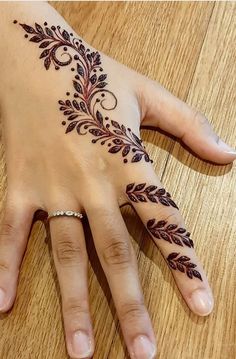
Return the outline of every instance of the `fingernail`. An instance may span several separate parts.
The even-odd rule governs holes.
[[[4,309],[5,303],[5,293],[0,287],[0,311]]]
[[[199,315],[204,316],[208,315],[212,311],[214,302],[212,296],[205,290],[198,289],[194,291],[191,297],[193,308],[194,312]]]
[[[221,149],[230,154],[235,155],[236,155],[236,150],[231,147],[223,141],[220,138],[218,144]]]
[[[145,336],[139,336],[134,339],[131,354],[131,358],[134,359],[152,359],[155,357],[156,353],[156,346]]]
[[[87,335],[83,332],[82,331],[78,331],[74,333],[73,342],[73,351],[77,358],[86,358],[90,356],[91,356],[92,352],[91,341]]]

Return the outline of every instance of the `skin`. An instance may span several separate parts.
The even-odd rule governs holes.
[[[158,201],[134,202],[127,195],[127,185],[131,183],[153,185],[159,189],[163,187],[155,173],[150,161],[141,160],[137,163],[124,162],[121,153],[109,153],[107,147],[91,143],[91,134],[80,136],[75,130],[66,134],[62,122],[67,120],[58,109],[58,99],[65,99],[65,93],[72,90],[73,75],[69,68],[53,69],[46,71],[39,57],[40,53],[38,46],[24,37],[25,32],[14,21],[34,26],[35,22],[42,25],[46,22],[51,25],[58,25],[79,37],[56,11],[45,3],[7,3],[1,5],[0,29],[2,37],[0,44],[1,65],[0,70],[0,105],[6,154],[8,190],[0,236],[0,310],[6,313],[13,305],[16,294],[19,271],[25,250],[34,213],[38,208],[48,213],[58,209],[79,211],[88,217],[96,249],[110,287],[127,347],[132,358],[142,359],[155,357],[156,341],[138,277],[137,262],[119,207],[125,203],[131,203],[146,227],[161,220],[185,229],[184,221],[178,209],[172,205],[164,205]],[[236,157],[236,153],[215,134],[205,116],[172,95],[159,84],[115,61],[99,51],[103,68],[108,76],[108,87],[117,99],[117,107],[108,114],[113,120],[131,130],[139,137],[140,125],[158,127],[179,138],[202,158],[220,164],[231,163]],[[82,222],[78,219],[67,217],[50,218],[50,227],[53,255],[61,291],[65,333],[68,352],[72,358],[90,358],[94,351],[94,341],[88,299],[88,281],[87,274],[88,260]],[[180,270],[171,269],[178,288],[190,309],[198,315],[207,315],[213,310],[213,296],[203,269],[192,246],[181,246],[158,238],[150,231],[151,236],[166,258],[176,263],[182,255],[188,257],[190,262],[195,264],[201,278],[195,276],[191,278]],[[92,52],[97,50],[83,42]],[[103,117],[107,115],[107,110],[101,110]]]

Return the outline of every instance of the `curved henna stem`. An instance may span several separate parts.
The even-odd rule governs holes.
[[[192,278],[195,277],[201,280],[202,282],[202,278],[200,273],[195,269],[198,266],[190,261],[190,258],[186,256],[180,256],[179,257],[180,253],[173,252],[171,253],[170,253],[166,260],[170,268],[174,270],[177,270],[183,273],[187,274],[187,275],[190,279],[194,279]]]
[[[20,24],[26,33],[25,37],[33,36],[28,40],[39,44],[39,48],[43,50],[39,58],[44,60],[44,68],[48,71],[52,64],[53,64],[57,70],[74,62],[76,66],[71,68],[71,71],[75,73],[73,84],[74,89],[73,100],[58,100],[60,112],[62,111],[68,122],[62,121],[63,126],[67,125],[65,133],[69,133],[75,129],[79,135],[89,133],[95,137],[92,141],[92,143],[100,142],[101,145],[107,144],[109,148],[108,152],[114,154],[120,152],[122,155],[124,164],[128,162],[128,154],[131,158],[130,162],[138,162],[142,160],[148,162],[152,162],[142,144],[142,141],[129,129],[106,116],[104,117],[97,107],[100,106],[103,110],[110,111],[116,108],[117,104],[117,98],[111,91],[105,88],[107,85],[107,75],[103,73],[103,69],[101,66],[101,57],[98,51],[94,52],[84,46],[82,40],[74,37],[73,33],[69,33],[65,30],[62,30],[60,26],[53,26],[49,27],[46,21],[43,26],[35,23],[34,27],[24,24]],[[68,49],[73,50],[75,54],[72,56]],[[70,96],[69,91],[65,95]],[[15,19],[14,23],[18,23]],[[67,57],[63,60],[63,56]]]
[[[132,202],[146,202],[150,201],[154,203],[158,203],[158,202],[165,206],[171,206],[177,209],[179,208],[171,198],[171,195],[163,188],[159,188],[158,190],[158,187],[154,185],[148,185],[145,183],[143,183],[135,185],[135,183],[132,183],[127,185],[126,189],[126,193],[129,198]]]
[[[183,247],[184,245],[190,248],[194,248],[194,243],[190,237],[190,233],[186,231],[186,229],[179,227],[175,224],[168,224],[168,222],[163,220],[159,221],[158,220],[157,224],[155,219],[152,219],[147,222],[147,229],[154,237],[158,239],[162,239],[170,243],[173,243]]]

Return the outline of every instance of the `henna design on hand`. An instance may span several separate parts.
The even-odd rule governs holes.
[[[190,248],[194,248],[194,243],[190,237],[190,233],[186,231],[186,229],[179,227],[175,224],[168,224],[167,221],[161,220],[156,223],[156,219],[152,219],[147,222],[147,228],[150,233],[156,238],[158,239],[162,239],[169,242],[183,247],[184,245]]]
[[[25,38],[32,36],[29,41],[39,44],[39,48],[43,50],[39,57],[44,60],[44,66],[47,71],[53,65],[57,71],[61,67],[70,65],[74,61],[76,66],[71,68],[71,71],[75,73],[73,81],[73,86],[75,91],[73,95],[74,99],[59,100],[60,109],[66,117],[68,124],[65,133],[69,133],[75,129],[79,135],[84,135],[88,133],[97,138],[92,140],[92,143],[100,142],[101,145],[107,144],[109,148],[108,152],[113,154],[121,152],[124,164],[128,162],[127,156],[132,153],[131,162],[138,162],[142,160],[153,163],[142,144],[142,140],[137,137],[131,130],[106,116],[102,115],[98,108],[108,111],[115,109],[117,105],[117,98],[112,92],[105,88],[107,85],[107,75],[103,73],[103,69],[101,66],[101,57],[98,51],[93,52],[88,48],[86,49],[81,39],[75,38],[73,34],[61,29],[61,26],[53,26],[49,27],[46,21],[43,27],[35,22],[35,27],[24,24],[19,24],[26,31]],[[73,57],[68,51],[68,49],[74,50],[75,54]],[[62,125],[66,126],[66,121],[62,121]],[[66,92],[66,96],[70,96],[70,92]],[[67,57],[62,61],[63,56]],[[16,24],[17,20],[12,22]]]
[[[202,281],[202,278],[200,273],[195,269],[193,269],[197,267],[197,265],[188,261],[190,261],[190,258],[186,256],[181,256],[178,258],[176,257],[178,257],[180,253],[173,252],[172,254],[171,252],[167,258],[167,262],[171,269],[180,271],[187,274],[187,276],[191,279],[193,279],[194,276]]]
[[[142,183],[135,186],[135,182],[127,185],[126,189],[126,193],[129,198],[132,202],[146,202],[150,201],[154,203],[158,203],[158,202],[165,206],[171,206],[177,209],[178,209],[177,205],[175,203],[171,198],[171,195],[163,188],[159,188],[158,190],[158,187],[153,185],[146,185],[146,183]]]

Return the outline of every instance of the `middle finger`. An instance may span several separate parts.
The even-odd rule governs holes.
[[[137,259],[118,205],[115,198],[109,198],[109,201],[102,200],[98,203],[87,204],[85,207],[97,252],[102,266],[109,283],[110,288],[117,311],[123,333],[131,358],[140,359],[151,359],[155,357],[156,349],[155,338],[150,318],[144,303],[143,294],[138,276]]]

